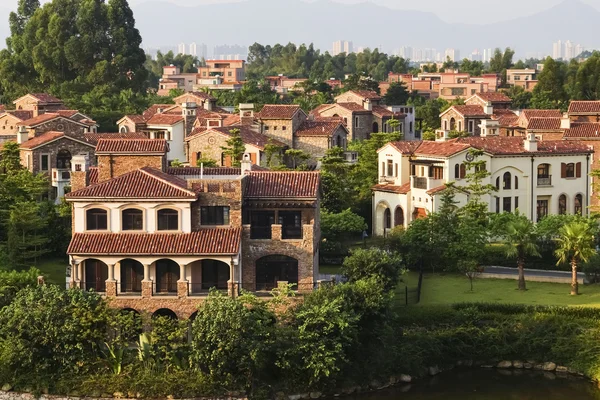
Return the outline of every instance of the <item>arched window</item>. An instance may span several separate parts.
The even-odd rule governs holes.
[[[412,120],[409,124],[409,133],[412,133],[413,131],[413,124]]]
[[[455,172],[454,170],[455,179],[460,179],[460,166],[459,164],[455,164]]]
[[[444,122],[444,130],[448,130],[448,122],[446,119]]]
[[[372,126],[372,132],[374,133],[378,133],[379,131],[379,127],[377,122],[374,122]]]
[[[64,149],[61,149],[57,154],[57,162],[56,167],[59,169],[70,169],[71,167],[71,154],[68,150]]]
[[[391,229],[392,226],[391,221],[391,212],[389,208],[385,208],[387,209],[384,212],[384,228],[387,229]]]
[[[162,209],[157,211],[158,227],[158,231],[175,231],[179,229],[179,214],[177,210],[171,209]]]
[[[512,178],[510,172],[505,172],[503,176],[503,190],[510,190],[511,188],[511,182]]]
[[[558,213],[561,215],[565,215],[567,212],[567,201],[566,194],[565,196],[564,194],[559,197],[559,208]]]
[[[462,131],[462,121],[458,121],[458,131]]]
[[[107,230],[107,211],[103,209],[93,208],[86,211],[86,230]]]
[[[128,127],[124,125],[125,126],[121,126],[120,131],[122,133],[127,133],[128,131]]]
[[[456,121],[455,118],[451,118],[450,123],[450,130],[455,130],[456,125]]]
[[[496,189],[499,190],[500,190],[500,177],[497,177],[496,182]]]
[[[516,189],[520,188],[518,186],[518,178],[515,174],[515,189]]]
[[[575,197],[574,202],[574,211],[576,215],[582,215],[583,209],[583,201],[582,196],[581,194],[577,194]]]
[[[404,214],[403,209],[399,206],[395,209],[394,222],[394,226],[404,226]]]
[[[461,164],[460,167],[460,178],[463,179],[466,177],[466,166],[465,164]]]
[[[122,231],[137,230],[143,230],[143,211],[138,209],[126,209],[122,211]]]

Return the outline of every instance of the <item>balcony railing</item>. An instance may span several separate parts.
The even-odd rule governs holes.
[[[70,180],[70,170],[68,169],[63,169],[53,168],[52,171],[52,182],[54,183],[63,182],[68,183]]]
[[[141,294],[142,290],[142,286],[141,282],[131,283],[133,282],[117,282],[117,285],[120,286],[120,294],[123,295],[132,295]]]
[[[228,292],[228,281],[212,282],[208,282],[204,281],[199,283],[192,282],[188,282],[188,294],[193,296],[194,295],[205,295],[209,293],[211,289],[215,289],[221,291]]]
[[[155,283],[153,283],[153,294],[162,295],[176,295],[178,291],[177,288],[177,282],[162,282],[159,284]]]
[[[550,175],[546,176],[538,176],[537,181],[537,185],[540,186],[551,186],[552,184],[552,176]]]
[[[428,188],[428,178],[426,177],[418,177],[414,176],[413,179],[413,187],[419,189],[423,189],[427,190]]]

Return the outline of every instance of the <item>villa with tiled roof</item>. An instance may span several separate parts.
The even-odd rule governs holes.
[[[160,153],[152,140],[122,139],[120,144],[101,139],[98,146],[100,154],[111,159],[110,165],[99,160],[98,168],[90,168],[87,157],[76,157],[72,163],[73,191],[65,197],[73,209],[73,235],[68,251],[71,263],[70,285],[99,292],[110,298],[113,307],[160,314],[168,313],[187,318],[196,311],[198,305],[212,288],[236,297],[242,289],[266,293],[279,285],[291,284],[300,292],[313,290],[318,272],[320,177],[318,172],[283,171],[259,171],[252,166],[249,155],[245,156],[241,168],[159,168],[166,156],[166,148]],[[136,164],[130,161],[136,154],[140,157]]]
[[[588,214],[591,200],[591,180],[589,176],[593,151],[587,144],[564,140],[537,140],[534,134],[528,134],[528,138],[495,136],[458,138],[449,140],[414,142],[409,145],[405,142],[392,142],[379,149],[379,183],[372,188],[374,194],[373,209],[374,220],[373,231],[374,235],[383,235],[396,226],[406,226],[416,219],[438,210],[441,204],[440,197],[448,183],[454,182],[454,186],[459,189],[468,184],[465,178],[468,172],[466,163],[472,159],[468,150],[475,149],[483,151],[481,158],[491,175],[481,183],[493,185],[497,190],[485,198],[490,212],[512,212],[518,210],[532,220],[537,221],[550,214]],[[468,199],[468,193],[464,189],[457,191],[455,200],[463,206]]]

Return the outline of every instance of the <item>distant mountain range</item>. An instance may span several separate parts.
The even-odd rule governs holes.
[[[342,4],[327,0],[319,0],[309,3],[298,0],[248,0],[234,3],[204,4],[188,7],[162,1],[149,1],[132,4],[137,26],[140,30],[146,47],[175,46],[179,43],[205,43],[211,46],[222,44],[234,44],[247,45],[257,42],[264,44],[287,43],[313,43],[322,50],[330,50],[334,41],[342,39],[354,41],[355,46],[381,47],[385,50],[397,49],[402,46],[431,47],[441,51],[449,47],[461,49],[461,57],[468,56],[473,49],[508,47],[515,49],[520,57],[524,57],[526,52],[552,52],[552,42],[560,39],[582,44],[586,49],[600,48],[600,36],[595,31],[600,15],[598,10],[578,0],[567,0],[551,8],[532,15],[498,23],[485,24],[486,16],[502,3],[493,3],[481,12],[481,19],[471,24],[452,24],[443,21],[433,13],[392,9],[367,2],[355,4]],[[8,36],[8,9],[0,9],[0,38]],[[4,45],[4,40],[0,39],[0,49]]]
[[[285,43],[312,43],[324,50],[330,50],[334,41],[342,39],[353,41],[355,45],[393,49],[403,46],[422,47],[433,47],[440,51],[448,47],[459,48],[463,57],[476,48],[512,47],[523,56],[530,51],[551,51],[553,42],[560,39],[582,44],[587,48],[600,46],[600,38],[595,31],[600,14],[596,9],[578,0],[567,0],[556,6],[533,15],[499,23],[485,24],[486,14],[493,12],[493,7],[500,7],[501,3],[490,3],[481,14],[481,19],[471,24],[451,24],[443,21],[433,13],[390,9],[372,3],[342,4],[327,0],[319,0],[310,4],[299,0],[249,0],[238,3],[200,5],[192,7],[185,7],[162,1],[149,1],[133,6],[135,18],[143,37],[145,46],[175,45],[180,42],[203,42],[209,45],[222,44],[238,44],[247,45],[257,42],[264,44]]]

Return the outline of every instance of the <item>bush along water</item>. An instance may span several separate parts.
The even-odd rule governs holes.
[[[187,398],[203,396],[270,398],[288,394],[323,394],[350,393],[358,388],[378,388],[394,382],[411,380],[410,376],[421,376],[458,363],[494,365],[504,360],[549,361],[594,378],[600,378],[600,310],[595,309],[483,304],[427,307],[397,307],[393,301],[393,288],[401,270],[401,260],[397,255],[362,249],[348,259],[343,268],[349,282],[323,287],[304,297],[291,297],[292,291],[281,290],[268,301],[246,293],[234,299],[213,291],[200,305],[194,322],[142,316],[113,309],[97,294],[74,289],[68,291],[55,286],[25,286],[0,309],[0,385],[12,390],[79,396],[101,397]]]

